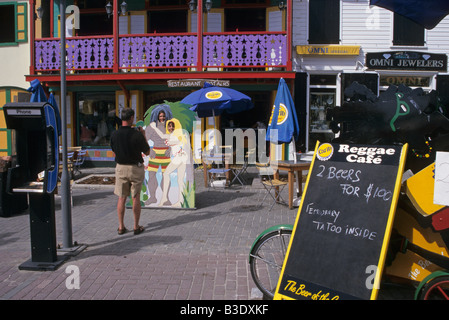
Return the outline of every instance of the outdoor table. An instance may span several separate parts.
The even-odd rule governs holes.
[[[295,172],[297,176],[298,188],[298,196],[302,195],[302,171],[310,169],[311,162],[298,160],[297,161],[289,160],[281,160],[272,163],[271,165],[275,171],[274,174],[274,178],[279,179],[279,172],[280,170],[288,172],[288,190],[289,196],[288,201],[289,209],[293,209],[293,193],[295,177],[294,178]]]

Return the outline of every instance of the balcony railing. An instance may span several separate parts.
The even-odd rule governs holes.
[[[79,37],[67,38],[66,43],[66,68],[74,74],[78,71],[107,72],[112,72],[115,63],[119,64],[118,69],[124,72],[132,70],[136,72],[155,71],[197,71],[199,66],[198,35],[193,33],[177,34],[151,34],[119,36],[118,59],[114,58],[114,40],[113,36]],[[202,61],[203,71],[216,71],[240,69],[271,70],[275,68],[279,70],[287,70],[287,37],[285,32],[249,33],[232,32],[234,33],[204,33],[203,38]],[[41,73],[59,72],[60,66],[60,39],[47,39],[35,40],[35,71]]]

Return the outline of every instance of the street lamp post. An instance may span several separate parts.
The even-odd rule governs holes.
[[[71,205],[70,177],[69,176],[67,161],[67,120],[66,97],[66,36],[65,32],[66,26],[65,16],[66,8],[66,0],[60,0],[60,39],[61,43],[60,54],[60,75],[61,81],[60,85],[61,107],[62,145],[62,157],[63,165],[61,179],[61,205],[62,217],[63,239],[63,249],[69,249],[73,247],[72,232]]]

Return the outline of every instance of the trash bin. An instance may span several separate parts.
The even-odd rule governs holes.
[[[7,193],[6,187],[7,177],[7,172],[11,162],[10,157],[0,157],[0,217],[8,217],[12,215],[20,212],[28,208],[28,203],[27,199],[26,194],[13,194]]]

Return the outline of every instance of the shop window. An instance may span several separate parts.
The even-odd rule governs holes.
[[[394,20],[393,41],[393,45],[423,46],[425,45],[424,36],[424,27],[407,18],[402,16],[398,14],[394,14]]]
[[[309,44],[339,44],[340,40],[340,1],[318,0],[309,0]]]
[[[329,126],[330,122],[326,118],[327,109],[335,107],[336,103],[336,95],[334,89],[314,89],[310,94],[310,105],[309,132],[309,149],[312,150],[314,149],[317,141],[324,142],[330,142],[334,138],[334,134]]]
[[[78,144],[82,146],[109,146],[111,133],[116,130],[121,122],[116,113],[115,100],[115,93],[111,92],[112,93],[100,93],[78,94]]]

